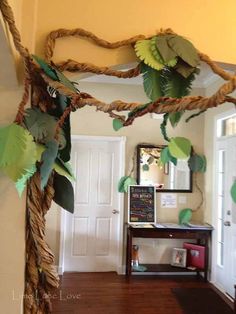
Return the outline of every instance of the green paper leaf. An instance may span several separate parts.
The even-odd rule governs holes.
[[[166,147],[163,149],[162,149],[160,157],[162,164],[167,164],[165,163],[172,162],[176,167],[177,163],[177,159],[170,154],[168,146]]]
[[[192,209],[188,208],[184,208],[186,209],[182,209],[179,214],[179,224],[184,224],[189,223],[190,219],[191,221],[192,215]]]
[[[56,158],[53,168],[57,173],[68,178],[70,180],[71,180],[75,181],[75,177],[73,173],[72,168],[69,162],[65,163],[60,158]]]
[[[165,148],[161,150],[160,158],[162,163],[165,164],[169,162],[170,160],[170,155],[168,146],[166,147]]]
[[[137,184],[135,179],[131,177],[129,177],[125,180],[124,185],[124,190],[127,194],[129,186],[132,185],[136,185]]]
[[[200,63],[200,59],[199,57],[196,49],[191,42],[182,37],[177,35],[173,35],[168,38],[168,45],[176,52],[178,56],[182,59],[188,64],[193,67],[197,67]]]
[[[149,165],[148,164],[144,164],[142,167],[142,170],[145,171],[149,171]]]
[[[145,92],[147,96],[150,100],[154,101],[163,96],[162,85],[161,79],[162,80],[161,72],[154,69],[148,66],[142,62],[140,65],[140,70],[143,75],[143,84]]]
[[[164,139],[169,142],[170,140],[170,139],[167,134],[167,123],[169,115],[168,113],[165,113],[163,117],[163,120],[161,124],[160,123],[160,127],[161,133]]]
[[[54,69],[58,78],[59,82],[63,84],[66,87],[75,93],[79,92],[78,91],[75,87],[73,83],[61,72],[55,68],[56,69]]]
[[[14,123],[2,128],[0,128],[0,168],[3,167],[10,165],[18,161],[22,154],[24,154],[27,149],[27,144],[34,141],[33,140],[33,139],[29,132],[20,126]]]
[[[164,66],[163,64],[159,63],[153,55],[151,49],[151,41],[149,40],[139,40],[141,41],[137,41],[135,45],[135,51],[137,56],[140,60],[144,61],[144,63],[157,70],[161,70]]]
[[[45,73],[48,76],[52,79],[56,81],[58,81],[58,79],[55,69],[52,67],[41,58],[35,55],[32,55],[33,59],[37,62],[40,67]]]
[[[46,186],[50,175],[54,165],[55,160],[57,156],[58,150],[58,142],[54,140],[52,140],[46,144],[46,150],[43,152],[42,157],[42,164],[40,168],[41,184],[41,189],[42,189]]]
[[[37,169],[35,165],[33,165],[31,169],[18,180],[17,181],[15,184],[17,190],[19,195],[19,197],[21,197],[23,192],[26,187],[28,179],[30,179],[32,175],[33,176]]]
[[[121,193],[128,192],[128,189],[129,185],[135,185],[137,184],[135,179],[129,176],[124,176],[119,180],[118,187],[118,191]]]
[[[74,192],[73,187],[71,183],[67,178],[56,173],[54,175],[53,186],[55,191],[53,199],[57,204],[63,208],[71,213],[74,213]]]
[[[179,74],[185,78],[188,78],[191,74],[195,72],[197,74],[199,73],[198,68],[192,67],[190,66],[181,59],[178,59],[178,61],[175,67],[174,66],[175,71],[179,73]]]
[[[178,159],[186,159],[190,156],[191,148],[191,143],[188,139],[181,137],[174,137],[176,138],[171,138],[171,140],[168,146],[169,148],[170,154],[174,157]]]
[[[176,127],[181,119],[181,118],[184,113],[184,111],[179,111],[181,112],[175,112],[169,113],[169,120],[173,128]]]
[[[201,156],[203,160],[203,166],[200,171],[201,172],[203,173],[206,172],[207,165],[207,161],[205,156],[203,155]]]
[[[160,52],[157,46],[157,37],[153,37],[151,40],[151,49],[153,56],[158,60],[156,61],[160,62],[160,63],[170,67],[174,67],[175,66],[177,62],[177,58],[175,56],[174,58],[169,60],[170,61],[165,61],[160,53]],[[170,47],[169,49],[171,49]]]
[[[231,188],[230,192],[233,202],[236,203],[236,182],[235,180]]]
[[[204,172],[204,171],[206,167],[206,158],[205,160],[204,156],[200,156],[200,155],[195,154],[193,155],[192,155],[188,161],[189,168],[194,172]]]
[[[195,78],[195,73],[194,73],[187,78],[185,78],[181,75],[175,71],[175,69],[168,68],[164,68],[162,72],[164,84],[163,83],[164,89],[164,95],[168,97],[179,98],[190,94],[192,86],[192,84]]]
[[[35,139],[37,141],[45,143],[53,139],[55,135],[56,127],[58,119],[46,113],[40,111],[40,109],[36,108],[28,108],[30,109],[26,109],[26,114],[24,118],[24,124]],[[64,133],[62,129],[60,129],[59,134],[59,144],[61,149],[65,147],[66,143]]]
[[[113,119],[113,128],[116,132],[117,131],[123,127],[123,124],[121,120],[117,119]]]
[[[171,60],[175,60],[175,65],[177,61],[177,54],[168,44],[168,38],[172,36],[173,35],[160,35],[156,37],[156,45],[165,63],[168,63],[173,61]],[[172,66],[174,65],[170,65],[168,66]]]

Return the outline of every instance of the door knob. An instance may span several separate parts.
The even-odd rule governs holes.
[[[231,222],[229,221],[225,221],[224,224],[224,226],[231,226]]]
[[[112,212],[114,214],[118,214],[119,212],[119,210],[113,209]]]

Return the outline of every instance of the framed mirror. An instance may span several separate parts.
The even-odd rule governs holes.
[[[166,163],[164,167],[160,165],[160,158],[161,150],[167,146],[161,145],[156,145],[141,144],[137,146],[137,183],[140,185],[154,185],[157,192],[177,192],[192,193],[192,172],[188,166],[188,160],[178,160],[176,166],[171,162]]]

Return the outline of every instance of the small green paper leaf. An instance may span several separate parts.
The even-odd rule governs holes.
[[[191,42],[182,37],[177,35],[173,35],[168,38],[168,44],[177,54],[182,59],[191,66],[193,67],[197,67],[200,63],[200,59],[199,57],[196,49]]]
[[[77,93],[78,92],[74,85],[63,73],[56,69],[54,69],[58,78],[59,82],[63,84],[66,87],[75,93]]]
[[[113,128],[116,132],[117,131],[123,127],[123,125],[122,121],[121,121],[118,119],[113,119]]]
[[[41,189],[42,189],[46,186],[50,175],[54,165],[55,160],[57,156],[58,150],[58,145],[57,141],[53,140],[46,144],[46,150],[43,152],[42,157],[42,164],[40,168],[41,184]]]
[[[232,199],[234,202],[235,204],[236,202],[236,182],[235,180],[232,186],[230,191]]]
[[[178,159],[186,159],[190,156],[191,148],[191,143],[188,139],[181,137],[177,137],[175,138],[171,138],[171,140],[168,146],[169,148],[170,154],[174,157]]]
[[[191,156],[188,162],[189,168],[194,172],[206,172],[204,171],[206,167],[206,158],[205,160],[204,156],[200,156],[200,155],[195,154]]]
[[[137,184],[135,179],[131,177],[129,177],[125,180],[124,185],[124,190],[127,194],[129,186],[132,185],[136,185]]]
[[[53,199],[57,204],[63,208],[71,213],[74,213],[74,192],[73,187],[71,183],[67,178],[56,173],[54,175],[53,186],[55,191]]]
[[[125,192],[124,191],[124,184],[125,180],[130,176],[125,176],[121,177],[118,183],[118,191],[121,193]]]
[[[149,40],[139,40],[141,41],[137,41],[135,45],[135,51],[137,56],[140,60],[144,61],[144,63],[157,70],[161,70],[164,66],[163,64],[159,63],[153,55],[151,49],[151,41]]]
[[[144,164],[142,167],[142,170],[145,171],[149,171],[149,165],[148,164]]]
[[[179,214],[179,223],[180,225],[183,224],[189,223],[190,219],[191,221],[192,215],[192,209],[188,208],[184,208],[186,209],[182,209]]]
[[[175,112],[169,113],[169,119],[172,126],[172,127],[176,127],[181,119],[182,115],[183,115],[184,111],[179,111],[181,112]]]
[[[124,176],[119,180],[118,187],[118,191],[121,193],[128,192],[128,189],[129,185],[135,185],[137,184],[135,179],[129,176]]]
[[[55,70],[47,63],[41,58],[35,55],[32,55],[33,58],[38,64],[45,73],[48,76],[52,79],[56,81],[58,81],[58,78]]]

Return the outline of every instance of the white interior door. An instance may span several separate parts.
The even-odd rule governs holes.
[[[121,226],[123,226],[122,195],[118,193],[117,186],[119,179],[123,174],[123,167],[122,146],[123,138],[113,140],[104,138],[94,137],[90,139],[75,139],[72,143],[72,162],[74,170],[76,174],[76,181],[74,185],[75,195],[75,210],[73,215],[69,213],[65,213],[64,248],[64,271],[78,271],[82,272],[103,271],[116,271],[119,263],[122,259],[121,253],[122,251],[122,238]]]
[[[215,244],[216,252],[216,284],[224,291],[231,296],[234,297],[234,286],[236,283],[236,204],[234,204],[230,195],[230,189],[236,177],[236,137],[226,137],[218,140],[217,145],[217,199],[217,211],[216,246]]]

